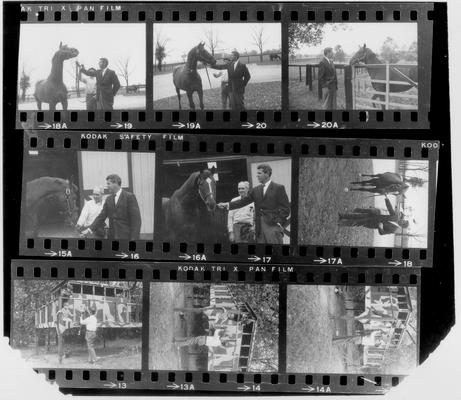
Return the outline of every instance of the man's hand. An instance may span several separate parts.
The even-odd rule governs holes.
[[[383,230],[384,228],[384,226],[382,222],[381,221],[378,225],[379,229]]]
[[[81,235],[83,235],[83,237],[87,237],[86,236],[91,234],[93,233],[91,229],[89,228],[86,229],[81,232]]]
[[[229,203],[219,203],[217,204],[218,208],[223,209],[228,209]]]
[[[234,232],[229,232],[229,238],[230,242],[235,242],[235,237]]]

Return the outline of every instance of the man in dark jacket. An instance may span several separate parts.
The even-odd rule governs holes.
[[[324,48],[324,58],[320,61],[319,66],[319,71],[318,76],[319,84],[322,89],[323,93],[323,109],[328,110],[333,110],[337,109],[337,79],[336,70],[333,61],[333,51],[331,47]]]
[[[243,207],[254,202],[255,210],[255,223],[257,243],[278,244],[283,244],[284,227],[290,214],[290,205],[286,191],[284,186],[271,181],[272,169],[269,164],[262,164],[257,167],[257,178],[260,184],[249,191],[247,196],[238,200],[227,203],[219,203],[218,207],[232,210]]]
[[[120,87],[120,83],[116,73],[112,70],[108,68],[108,60],[102,57],[99,61],[99,70],[90,69],[86,70],[82,64],[81,72],[89,76],[96,77],[96,87],[97,109],[108,110],[112,110],[113,108],[114,98]]]
[[[136,240],[140,238],[141,218],[139,207],[135,195],[122,189],[121,186],[121,178],[117,175],[113,174],[106,177],[107,186],[111,194],[106,200],[101,212],[87,230],[91,233],[104,224],[107,217],[109,220],[109,226],[108,239],[113,240]]]
[[[227,70],[228,80],[228,85],[230,92],[230,100],[232,110],[245,110],[244,98],[245,88],[249,81],[251,76],[246,65],[239,60],[239,54],[237,51],[233,51],[231,61],[225,64],[211,66],[211,68],[222,70]]]
[[[400,212],[394,209],[390,201],[386,196],[385,201],[386,207],[389,213],[388,215],[382,214],[379,209],[374,207],[366,208],[355,208],[352,213],[346,214],[339,213],[339,224],[345,226],[361,226],[370,229],[377,229],[380,235],[394,234],[404,228],[408,228],[409,223]]]

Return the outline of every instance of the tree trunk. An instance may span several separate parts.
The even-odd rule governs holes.
[[[263,60],[263,54],[261,50],[260,55],[260,61],[262,64]]]

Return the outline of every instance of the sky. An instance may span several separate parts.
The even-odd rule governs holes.
[[[31,78],[31,86],[28,91],[32,91],[36,81],[46,78],[50,74],[52,57],[59,47],[60,42],[76,49],[80,52],[77,57],[64,62],[64,68],[63,79],[68,89],[74,86],[75,74],[75,61],[84,64],[86,68],[93,67],[97,68],[99,57],[106,57],[109,61],[109,68],[117,72],[121,85],[125,85],[116,67],[117,61],[123,58],[129,57],[132,71],[129,81],[130,84],[145,84],[145,55],[146,51],[145,40],[145,24],[81,24],[21,24],[19,58],[18,68],[21,75],[23,66]]]
[[[322,43],[316,46],[303,45],[294,54],[302,54],[317,55],[321,53],[325,47],[334,47],[339,44],[341,45],[346,54],[351,55],[357,51],[359,46],[365,44],[376,53],[380,52],[382,44],[387,37],[392,37],[400,47],[408,48],[411,43],[417,40],[417,23],[379,23],[333,23],[325,25],[323,39]]]
[[[281,24],[277,23],[199,23],[169,24],[165,23],[163,24],[154,24],[154,45],[159,36],[162,43],[167,39],[166,46],[167,57],[163,62],[168,63],[184,62],[182,56],[202,41],[206,41],[206,37],[205,32],[211,28],[217,34],[219,41],[216,52],[224,52],[228,53],[235,49],[242,53],[246,51],[259,50],[255,44],[252,36],[254,31],[258,31],[263,25],[264,33],[266,38],[265,45],[266,49],[277,49],[281,48]],[[210,48],[206,44],[206,48],[210,53]]]

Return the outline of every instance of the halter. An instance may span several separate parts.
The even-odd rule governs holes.
[[[207,182],[209,186],[210,192],[203,196],[200,190],[200,187],[199,187],[198,191],[199,195],[202,200],[202,201],[206,203],[206,199],[210,196],[213,197],[213,193],[211,185],[212,180],[209,177],[204,180]],[[198,180],[199,186],[200,186],[200,182],[204,181],[199,176]]]
[[[66,187],[65,192],[65,198],[67,207],[67,211],[66,211],[70,219],[72,217],[72,213],[73,209],[72,204],[71,191],[70,187]]]

